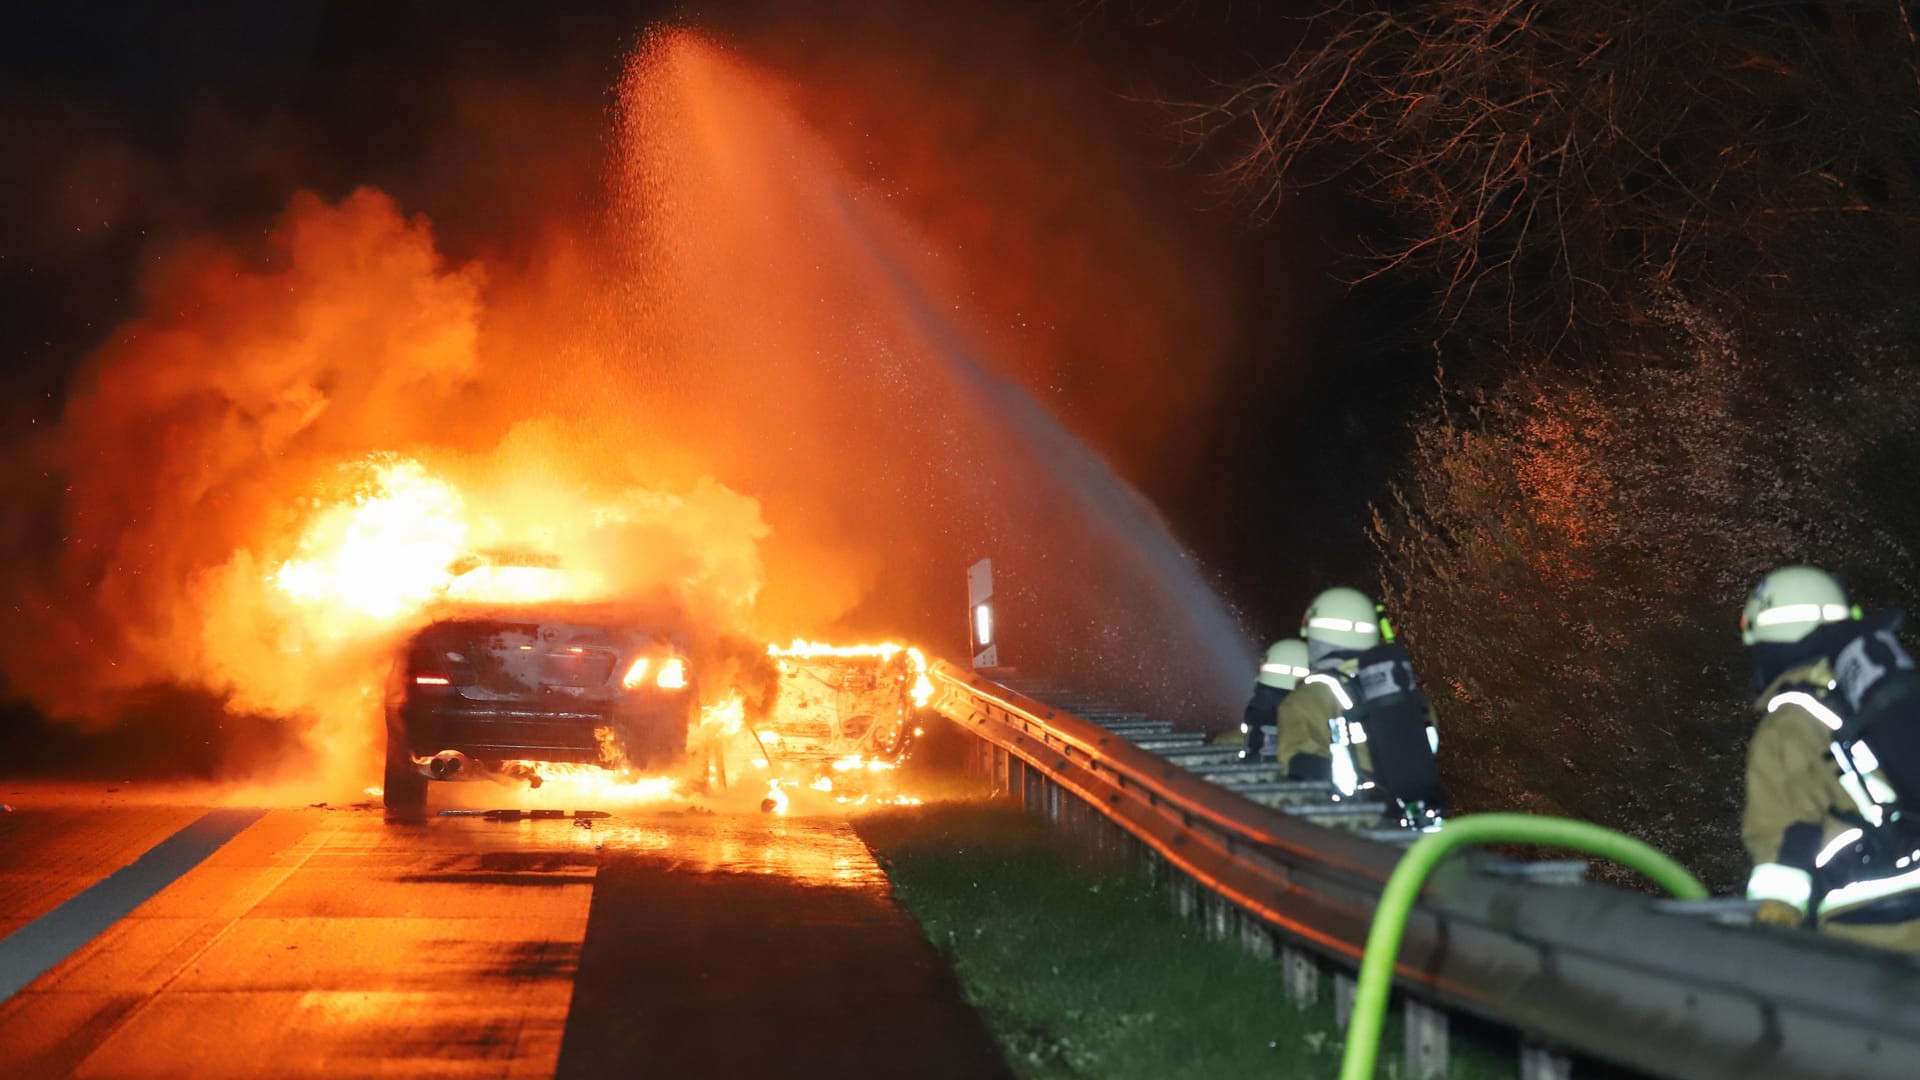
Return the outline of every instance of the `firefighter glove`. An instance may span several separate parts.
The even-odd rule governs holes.
[[[1799,928],[1804,921],[1802,913],[1789,904],[1779,900],[1769,899],[1762,901],[1755,915],[1755,921],[1761,924]]]

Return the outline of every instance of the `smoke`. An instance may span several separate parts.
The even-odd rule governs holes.
[[[380,613],[343,601],[355,579],[337,574],[321,599],[285,588],[289,564],[317,564],[367,526],[343,516],[415,484],[405,543],[422,577],[446,549],[516,548],[552,553],[622,597],[669,602],[717,664],[738,659],[741,639],[897,634],[958,654],[963,568],[980,555],[1019,552],[1043,573],[1074,619],[1128,621],[1136,632],[1093,627],[1103,644],[1177,662],[1197,646],[1155,636],[1151,606],[1105,603],[1136,589],[1082,522],[1032,513],[1048,496],[1018,475],[1018,453],[978,410],[951,399],[937,346],[890,292],[863,238],[844,234],[846,198],[867,206],[891,245],[913,248],[919,283],[1009,376],[1057,405],[1075,400],[1132,455],[1180,467],[1179,432],[1209,395],[1204,354],[1218,338],[1218,312],[1182,247],[1142,224],[1142,207],[1110,184],[1070,213],[1067,191],[1091,158],[1036,171],[999,143],[989,167],[946,137],[964,125],[947,105],[925,138],[906,127],[916,105],[944,100],[938,84],[891,95],[868,74],[779,76],[692,33],[654,35],[627,67],[610,136],[606,198],[565,202],[528,249],[449,261],[428,223],[378,191],[296,196],[257,245],[195,242],[161,254],[144,284],[143,313],[86,363],[56,433],[21,460],[61,478],[55,556],[10,561],[15,611],[0,660],[10,687],[60,714],[109,720],[137,691],[164,684],[217,693],[234,713],[290,725],[342,775],[371,771],[386,658],[422,608]],[[849,170],[847,102],[867,102],[863,130],[888,146]],[[1097,137],[1083,131],[1056,150],[1071,155]]]
[[[412,445],[436,410],[451,404],[474,380],[482,276],[477,268],[447,268],[436,254],[425,222],[406,220],[385,196],[364,191],[335,206],[307,194],[295,198],[256,260],[213,246],[180,252],[147,282],[147,311],[90,361],[68,403],[54,453],[67,484],[55,585],[22,589],[48,628],[8,650],[13,683],[64,709],[90,712],[102,696],[206,668],[197,633],[207,611],[208,574],[246,550],[260,555],[258,538],[289,535],[306,501],[339,462],[397,437]]]
[[[477,265],[450,266],[437,254],[429,226],[377,192],[359,191],[336,205],[299,195],[255,254],[202,246],[171,259],[149,284],[145,315],[95,357],[72,395],[52,452],[66,481],[61,546],[53,578],[10,582],[32,619],[15,624],[5,653],[9,683],[59,713],[111,718],[132,692],[156,683],[200,687],[225,697],[233,711],[280,717],[299,725],[329,762],[364,763],[375,740],[386,658],[396,639],[417,622],[436,577],[462,550],[523,549],[554,554],[620,597],[666,594],[694,626],[744,627],[763,579],[757,543],[767,534],[757,503],[708,478],[674,484],[649,473],[640,446],[602,422],[597,445],[562,418],[510,407],[536,383],[567,379],[565,367],[483,346],[487,277]],[[275,584],[288,562],[325,558],[356,542],[369,550],[301,596]],[[408,491],[376,490],[369,455],[406,455]],[[372,567],[390,573],[384,607],[353,596]],[[361,520],[370,498],[395,503],[386,522]]]

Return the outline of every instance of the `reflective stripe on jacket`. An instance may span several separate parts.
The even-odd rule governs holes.
[[[1746,801],[1742,826],[1743,840],[1754,865],[1747,889],[1748,899],[1781,900],[1804,914],[1818,900],[1822,918],[1853,911],[1920,888],[1920,866],[1909,872],[1860,871],[1857,878],[1850,867],[1860,862],[1854,853],[1880,816],[1865,792],[1848,790],[1861,787],[1860,781],[1843,773],[1831,742],[1838,718],[1826,703],[1822,689],[1832,680],[1825,660],[1792,669],[1781,676],[1754,703],[1760,718],[1748,750]]]
[[[1331,723],[1347,711],[1325,672],[1307,677],[1282,703],[1279,710],[1276,755],[1283,768],[1297,755],[1304,754],[1325,759],[1331,759]],[[1363,772],[1371,770],[1371,761],[1366,745],[1362,743],[1354,747],[1357,767]]]

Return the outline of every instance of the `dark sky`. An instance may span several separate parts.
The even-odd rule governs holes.
[[[669,5],[292,4],[196,8],[186,5],[108,4],[10,5],[0,19],[0,133],[10,154],[11,191],[0,210],[0,340],[11,391],[0,404],[6,430],[57,420],[61,391],[76,361],[138,309],[137,282],[145,262],[196,233],[233,238],[264,229],[299,187],[334,196],[371,183],[429,218],[452,258],[512,245],[550,203],[590,189],[612,83],[637,33]],[[1143,480],[1261,637],[1287,632],[1308,595],[1337,579],[1371,582],[1373,555],[1363,533],[1368,502],[1381,496],[1401,449],[1400,419],[1428,390],[1428,363],[1408,332],[1418,297],[1380,287],[1350,293],[1330,253],[1349,244],[1363,217],[1333,191],[1318,192],[1269,221],[1252,221],[1212,179],[1205,154],[1188,160],[1163,129],[1165,115],[1133,98],[1197,96],[1282,46],[1272,13],[1245,7],[1235,21],[1209,21],[1174,3],[1167,21],[1065,0],[1037,26],[1110,84],[1097,89],[1139,129],[1135,156],[1180,226],[1227,238],[1223,256],[1244,288],[1241,341],[1221,408],[1190,437],[1201,449],[1196,475]],[[836,5],[822,33],[859,35],[863,23],[896,27],[920,17],[921,5]],[[480,119],[461,109],[467,88],[493,84],[519,87],[524,108]],[[751,25],[753,5],[731,4],[713,21]],[[525,146],[568,147],[528,169]],[[1030,20],[1031,4],[1001,4]]]

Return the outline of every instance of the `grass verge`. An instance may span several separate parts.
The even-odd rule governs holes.
[[[1119,859],[1077,849],[1042,821],[1004,802],[954,802],[878,812],[857,819],[854,826],[886,868],[897,896],[952,964],[971,1003],[984,1015],[1016,1073],[1032,1078],[1323,1077],[1337,1074],[1342,1043],[1333,1021],[1330,985],[1324,984],[1320,1006],[1298,1012],[1284,1001],[1278,964],[1249,955],[1232,944],[1208,941],[1198,928],[1173,916],[1162,896]],[[1512,1076],[1513,1058],[1456,1046],[1453,1077]],[[1381,1057],[1383,1077],[1399,1074],[1400,1030],[1390,1023]]]

